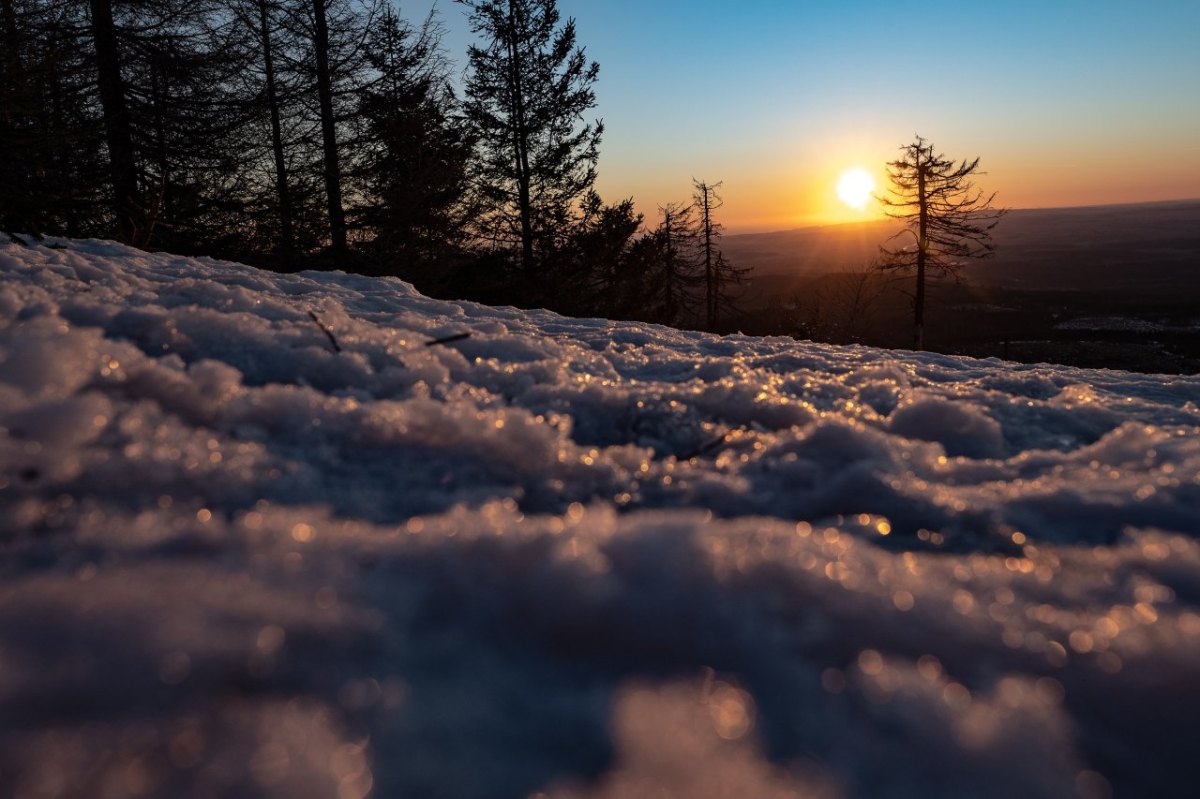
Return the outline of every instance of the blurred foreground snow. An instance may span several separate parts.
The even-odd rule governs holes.
[[[698,333],[430,300],[402,282],[332,274],[275,275],[235,264],[137,252],[111,243],[62,241],[62,248],[3,246],[0,263],[0,795],[19,797],[700,797],[1020,797],[1195,796],[1200,777],[1200,378],[1158,377]],[[470,338],[430,348],[428,340],[463,333]]]

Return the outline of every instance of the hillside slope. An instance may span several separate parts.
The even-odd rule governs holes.
[[[335,273],[280,275],[211,260],[147,254],[103,241],[0,248],[0,795],[25,797],[636,796],[1086,797],[1194,795],[1200,769],[1193,752],[1200,683],[1200,381],[699,333],[427,299],[404,283]]]

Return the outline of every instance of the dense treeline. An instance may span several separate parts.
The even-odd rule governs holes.
[[[438,18],[408,21],[386,0],[0,0],[2,55],[0,59],[0,231],[116,238],[139,247],[230,258],[276,269],[334,268],[404,277],[430,293],[715,329],[735,323],[737,287],[746,277],[720,254],[716,186],[697,181],[694,201],[662,209],[662,218],[649,230],[630,199],[606,204],[594,190],[604,124],[589,119],[599,67],[578,44],[574,21],[561,19],[554,0],[457,0],[477,36],[462,73],[443,48]]]

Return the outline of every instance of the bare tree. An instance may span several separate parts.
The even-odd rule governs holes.
[[[737,267],[729,262],[719,248],[719,241],[723,233],[723,226],[714,220],[714,214],[724,203],[719,193],[722,183],[713,184],[693,179],[694,189],[693,206],[698,214],[700,249],[704,267],[705,320],[706,330],[716,331],[720,311],[734,312],[736,297],[732,289],[747,282],[749,269]]]
[[[698,283],[696,256],[696,244],[698,236],[697,224],[692,216],[693,207],[671,203],[659,208],[663,220],[654,233],[660,248],[658,259],[662,272],[652,280],[652,286],[660,295],[660,319],[666,324],[677,325],[692,314],[692,290]]]
[[[887,195],[878,197],[887,215],[904,221],[904,228],[894,239],[907,234],[913,236],[913,246],[892,248],[882,247],[881,268],[887,270],[916,270],[916,287],[914,301],[914,349],[924,347],[924,310],[927,273],[931,270],[941,274],[954,274],[964,267],[967,260],[988,257],[994,252],[990,233],[1007,210],[993,207],[995,194],[986,195],[975,187],[970,178],[978,173],[979,158],[958,163],[946,158],[922,137],[917,136],[913,142],[901,147],[901,157],[888,164],[889,186]]]

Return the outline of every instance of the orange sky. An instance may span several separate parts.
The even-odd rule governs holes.
[[[876,173],[918,132],[951,158],[982,158],[981,187],[997,191],[1000,204],[1015,208],[1102,204],[1200,197],[1200,3],[1195,0],[1012,0],[991,4],[946,0],[923,0],[904,6],[882,0],[805,3],[788,0],[603,0],[558,0],[559,11],[577,22],[578,41],[601,66],[592,116],[606,122],[597,187],[608,202],[632,196],[649,218],[659,205],[689,198],[692,178],[724,183],[725,206],[721,218],[730,232],[777,229],[862,218],[835,198],[836,179],[847,169],[859,165]],[[442,2],[437,7],[447,28],[446,53],[461,64],[472,38],[460,7]],[[906,33],[913,18],[937,23],[936,47]],[[433,0],[416,0],[407,8],[416,17],[435,4]]]
[[[975,182],[983,189],[997,192],[997,204],[1014,208],[1053,207],[1200,198],[1200,134],[1195,141],[1183,141],[1181,136],[1142,137],[1147,143],[1123,163],[1113,160],[1122,146],[1102,135],[1077,143],[1048,141],[1042,146],[1014,147],[991,136],[934,142],[947,156],[957,159],[980,156],[982,173]],[[712,167],[694,176],[708,180],[724,179],[722,217],[729,233],[777,230],[810,225],[860,221],[881,215],[875,202],[861,212],[843,204],[836,195],[837,181],[846,170],[861,166],[873,175],[880,192],[886,184],[885,162],[898,154],[899,145],[912,139],[895,132],[892,141],[864,136],[791,146],[781,143],[763,143],[743,153],[714,154],[707,160]],[[685,198],[692,172],[668,164],[648,165],[636,170],[608,158],[598,186],[606,199],[632,195],[649,218],[658,204]],[[970,141],[981,144],[970,150]]]

